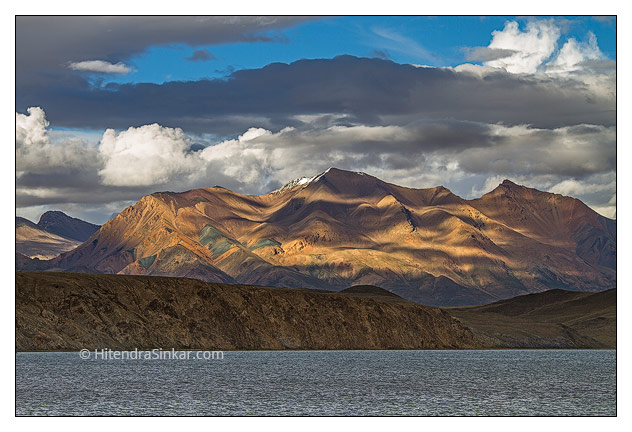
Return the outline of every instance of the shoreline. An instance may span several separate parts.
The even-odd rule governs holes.
[[[279,349],[275,350],[267,349],[263,349],[259,350],[255,349],[244,350],[226,349],[173,349],[176,352],[271,352],[361,352],[368,351],[372,352],[381,351],[387,352],[402,351],[408,352],[413,351],[426,351],[430,352],[449,351],[483,352],[486,351],[617,351],[617,348],[579,348],[575,347],[563,348],[504,348],[473,348],[467,349],[459,348],[451,349],[447,348],[443,349],[402,349],[398,348],[388,349],[289,349]],[[79,353],[81,350],[42,350],[38,351],[16,351],[15,354],[61,353]],[[154,350],[160,350],[163,352],[170,352],[172,349],[157,348],[151,349],[139,349],[138,352],[150,352]],[[126,352],[134,352],[134,350],[116,350],[112,349],[109,351]],[[89,352],[94,352],[95,349],[88,349]],[[103,350],[108,350],[108,348],[103,348]],[[102,349],[96,349],[96,351],[100,351]]]

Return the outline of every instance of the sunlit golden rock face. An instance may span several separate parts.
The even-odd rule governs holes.
[[[51,265],[62,269],[85,268],[106,273],[183,276],[215,282],[230,282],[287,287],[339,289],[358,284],[378,285],[409,299],[432,305],[460,305],[485,303],[522,294],[560,288],[591,291],[616,287],[616,222],[600,216],[578,200],[527,188],[505,181],[493,191],[476,200],[464,200],[443,187],[416,189],[393,185],[366,174],[333,169],[306,181],[297,181],[277,191],[263,195],[242,195],[220,187],[193,190],[181,193],[156,193],[145,197],[110,221],[78,248],[55,259]]]

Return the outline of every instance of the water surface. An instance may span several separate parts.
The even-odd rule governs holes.
[[[503,350],[499,351],[291,351],[225,352],[223,360],[82,360],[77,353],[17,353],[16,358],[16,414],[21,415],[370,415],[474,416],[487,415],[549,415],[553,416],[616,415],[616,350]]]

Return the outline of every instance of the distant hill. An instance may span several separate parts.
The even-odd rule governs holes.
[[[26,219],[20,217],[16,217],[16,252],[31,258],[37,258],[41,260],[47,260],[53,258],[78,246],[81,242],[51,233],[43,229],[39,226]]]
[[[389,291],[382,288],[370,285],[355,285],[340,291],[339,292],[346,295],[359,297],[372,298],[378,298],[382,301],[389,302],[407,302],[409,301]]]
[[[82,242],[86,240],[95,232],[100,228],[100,226],[84,221],[80,219],[71,217],[60,211],[46,211],[39,219],[38,226],[47,231],[66,238]]]
[[[103,273],[192,277],[207,281],[332,290],[340,290],[353,285],[372,285],[381,287],[404,298],[431,305],[467,305],[488,303],[520,295],[554,289],[585,291],[603,290],[616,287],[616,222],[601,216],[577,199],[535,190],[506,181],[480,199],[464,200],[442,186],[424,189],[407,188],[388,183],[369,175],[332,168],[316,176],[295,180],[278,190],[264,195],[242,195],[220,187],[197,189],[181,193],[165,192],[150,194],[121,212],[79,247],[52,260],[48,265],[58,269],[81,268]]]
[[[527,348],[616,348],[616,289],[597,293],[575,292],[560,290],[552,290],[541,293],[525,295],[483,306],[446,309],[449,313],[471,329],[490,348],[506,347]]]

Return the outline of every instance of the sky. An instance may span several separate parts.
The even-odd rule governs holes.
[[[616,19],[612,17],[510,17],[406,16],[396,17],[159,17],[21,16],[16,18],[16,214],[36,221],[45,210],[56,209],[100,225],[149,192],[176,191],[220,185],[241,193],[267,193],[294,179],[318,174],[331,166],[365,172],[398,185],[421,188],[443,185],[464,198],[477,198],[507,179],[531,187],[579,198],[602,215],[616,219]]]

